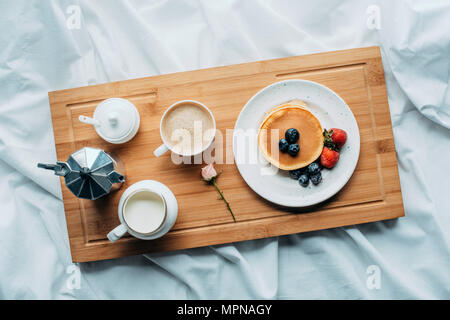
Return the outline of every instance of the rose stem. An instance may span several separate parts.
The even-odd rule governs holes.
[[[226,203],[227,207],[231,214],[234,221],[235,223],[236,221],[235,217],[228,202],[223,195],[221,191],[217,185],[215,181],[215,178],[212,182],[215,187],[219,193],[224,202]]]

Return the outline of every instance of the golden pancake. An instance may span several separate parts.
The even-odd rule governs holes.
[[[311,112],[307,110],[306,103],[299,100],[294,100],[279,106],[270,111],[269,113],[261,123],[258,135],[258,144],[260,149],[266,160],[282,170],[292,170],[304,167],[316,160],[321,154],[323,147],[323,132],[321,124],[318,120]],[[300,149],[299,153],[294,157],[287,153],[283,153],[279,150],[278,143],[280,139],[284,138],[286,130],[290,128],[294,128],[298,130],[300,134],[300,138],[298,142]]]

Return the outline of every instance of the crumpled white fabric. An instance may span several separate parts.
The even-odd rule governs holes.
[[[142,1],[72,0],[51,1],[23,0],[0,2],[0,129],[0,299],[7,299],[255,299],[411,299],[450,298],[450,238],[450,188],[448,164],[450,145],[449,59],[450,55],[450,3],[446,1],[351,1],[331,0],[309,1],[251,1],[225,0],[221,1],[165,0]],[[406,216],[397,220],[203,248],[73,265],[71,261],[59,180],[45,170],[36,169],[36,162],[56,162],[56,157],[47,95],[48,91],[187,70],[370,45],[381,45]],[[81,9],[81,29],[67,28],[68,7],[74,5]],[[367,23],[373,4],[379,8],[380,29],[372,29]],[[372,268],[379,270],[379,286],[374,286]]]

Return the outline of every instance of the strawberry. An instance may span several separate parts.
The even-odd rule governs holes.
[[[332,128],[330,132],[331,132],[331,138],[338,148],[342,148],[342,146],[346,143],[347,137],[347,135],[345,131],[341,129],[336,128]]]
[[[347,135],[345,131],[341,129],[333,128],[328,131],[325,128],[323,133],[324,139],[324,146],[325,146],[333,150],[338,151],[345,143],[347,139]]]
[[[325,146],[322,151],[320,158],[321,165],[329,169],[333,168],[337,163],[339,161],[340,153],[337,151]]]

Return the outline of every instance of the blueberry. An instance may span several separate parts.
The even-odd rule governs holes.
[[[320,170],[324,169],[323,168],[323,166],[321,164],[321,157],[320,156],[313,162],[316,163],[319,165]]]
[[[295,169],[297,170],[293,170],[289,171],[289,174],[292,179],[298,180],[303,171],[302,169]]]
[[[279,142],[279,147],[280,151],[284,153],[288,151],[289,145],[289,144],[286,139],[280,139]]]
[[[308,166],[308,172],[310,176],[313,175],[314,175],[320,172],[320,168],[319,164],[318,164],[314,162],[312,163]]]
[[[299,139],[299,137],[300,135],[298,130],[294,128],[289,128],[285,133],[285,137],[287,141],[291,144],[292,144],[296,143]]]
[[[294,158],[297,155],[300,150],[300,149],[299,145],[295,143],[296,144],[290,144],[288,148],[288,151],[289,155],[293,156]]]
[[[322,181],[322,177],[320,171],[319,172],[311,176],[310,177],[311,181],[314,185],[318,185]]]
[[[309,183],[309,179],[308,175],[304,174],[302,174],[301,176],[300,174],[299,181],[298,179],[300,185],[304,187],[307,187]]]

